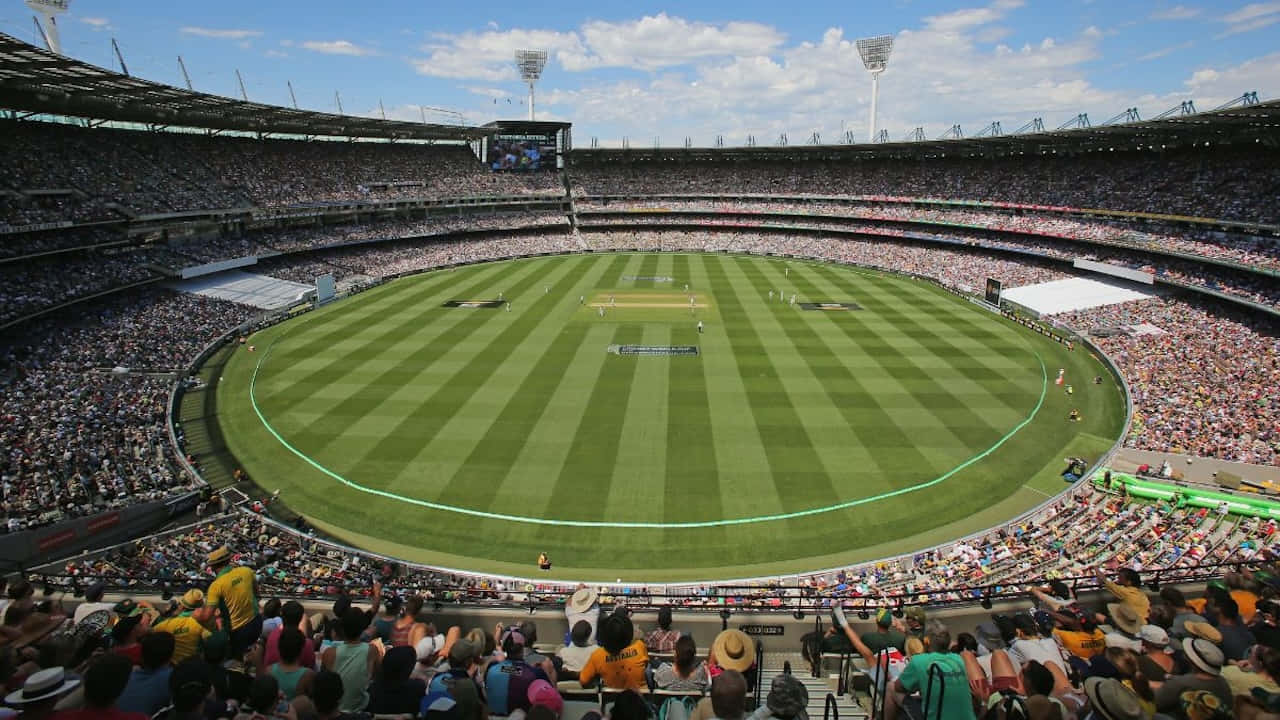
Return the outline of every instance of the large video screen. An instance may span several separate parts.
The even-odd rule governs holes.
[[[555,133],[499,133],[489,137],[487,145],[487,162],[493,171],[521,171],[554,170],[557,165],[556,160],[557,148]]]
[[[988,278],[986,282],[985,293],[985,299],[987,303],[998,307],[1000,306],[1002,291],[1002,285],[1001,281],[993,278]]]

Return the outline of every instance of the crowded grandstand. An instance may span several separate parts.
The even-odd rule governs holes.
[[[138,123],[149,113],[171,112],[200,129],[207,96],[154,84],[113,117],[109,71],[70,61],[87,90],[39,70],[48,53],[0,35],[0,105],[8,109],[0,124],[0,440],[8,572],[2,632],[8,704],[27,717],[516,717],[572,720],[598,711],[618,720],[665,717],[792,719],[833,708],[862,717],[1211,718],[1280,711],[1280,570],[1274,545],[1280,448],[1280,162],[1276,100],[1172,121],[946,143],[683,150],[569,149],[560,172],[491,172],[473,152],[478,129],[371,121],[335,132],[332,117],[240,105],[225,123],[284,133],[431,140],[427,142],[337,142],[99,127],[88,118]],[[731,580],[586,583],[531,571],[522,578],[407,561],[328,536],[245,472],[199,404],[217,354],[316,306],[317,278],[331,275],[342,303],[405,275],[531,256],[618,251],[724,253],[793,257],[916,277],[977,301],[992,279],[1009,291],[1080,279],[1142,279],[1139,299],[1091,306],[997,305],[994,311],[1095,354],[1117,371],[1128,401],[1125,431],[1105,458],[1069,459],[1070,484],[1032,510],[975,534],[869,562]]]

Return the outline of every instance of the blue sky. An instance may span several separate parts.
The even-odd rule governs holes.
[[[524,116],[524,90],[511,64],[515,47],[546,48],[551,58],[539,88],[539,118],[573,121],[576,144],[615,144],[625,135],[634,144],[711,144],[721,134],[728,145],[742,144],[748,133],[765,145],[784,132],[796,144],[817,131],[825,142],[839,141],[844,130],[867,136],[870,83],[852,44],[860,36],[893,33],[896,47],[881,82],[880,123],[897,140],[918,125],[935,137],[956,122],[971,136],[995,120],[1008,132],[1037,116],[1053,128],[1082,111],[1096,124],[1135,105],[1146,118],[1189,98],[1202,110],[1255,89],[1263,99],[1280,96],[1280,1],[1210,3],[1112,0],[997,0],[955,3],[897,0],[876,3],[814,2],[799,6],[776,2],[691,0],[666,7],[616,2],[513,3],[276,1],[201,3],[143,0],[74,0],[60,23],[64,53],[114,68],[109,39],[118,39],[133,75],[182,85],[176,57],[182,54],[197,90],[238,96],[234,70],[242,71],[251,100],[288,105],[290,79],[302,107],[334,111],[336,89],[348,114],[377,115],[380,99],[389,116],[417,120],[422,106],[454,109],[472,123]],[[31,41],[34,34],[30,13],[18,0],[6,0],[0,12],[0,30]]]

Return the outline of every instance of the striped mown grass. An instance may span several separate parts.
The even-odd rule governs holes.
[[[257,483],[329,531],[371,549],[453,568],[528,575],[539,551],[551,554],[557,578],[680,580],[741,577],[807,570],[916,549],[981,528],[1042,502],[1060,489],[1061,460],[1068,455],[1096,456],[1115,441],[1123,420],[1123,396],[1094,357],[1067,349],[922,281],[840,266],[749,256],[641,253],[580,255],[493,263],[402,279],[259,333],[228,364],[218,389],[218,413],[229,447]],[[616,355],[617,346],[697,346],[696,356]],[[500,293],[512,309],[444,308],[445,301],[497,299]],[[793,293],[799,302],[853,302],[861,310],[811,312],[789,302]],[[600,315],[591,305],[611,295],[625,308]],[[1064,368],[1073,396],[1051,381]],[[1078,424],[1065,420],[1073,407],[1084,415]]]

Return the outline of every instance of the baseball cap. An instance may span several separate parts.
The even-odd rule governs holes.
[[[1143,626],[1139,633],[1139,638],[1144,642],[1153,646],[1166,649],[1169,644],[1169,635],[1164,629],[1158,626],[1149,624]]]
[[[564,701],[558,692],[547,680],[537,679],[528,687],[527,696],[531,706],[543,706],[549,708],[558,716],[562,713],[564,706]]]
[[[883,608],[878,609],[875,615],[875,623],[881,627],[891,627],[893,619],[891,611],[887,608]]]

